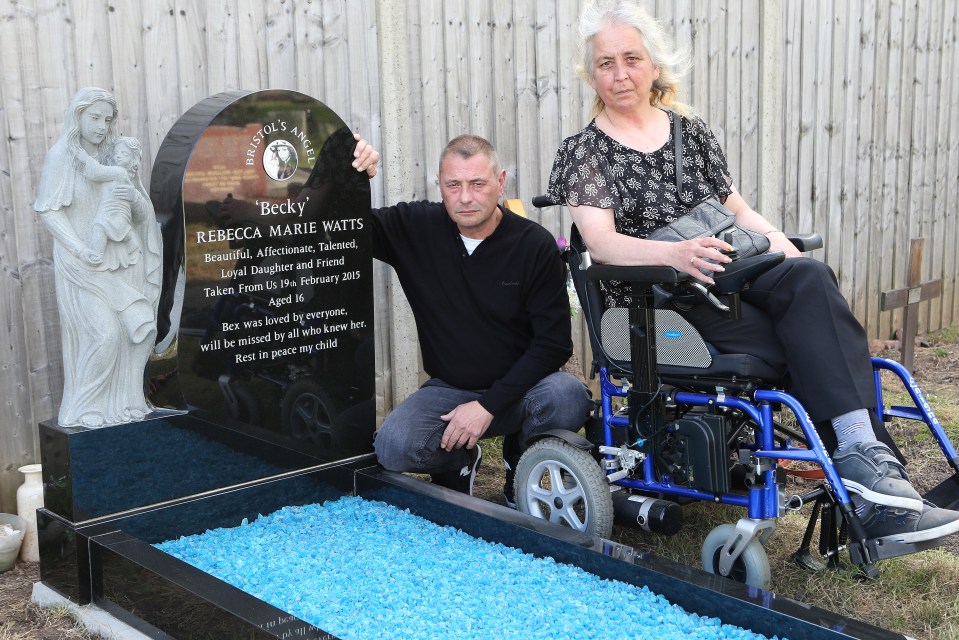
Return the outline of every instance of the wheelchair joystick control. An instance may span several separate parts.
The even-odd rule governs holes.
[[[730,250],[720,250],[721,253],[731,258],[732,261],[736,261],[738,258],[738,252],[735,248]],[[732,233],[725,233],[724,236],[723,241],[733,247],[733,238]]]

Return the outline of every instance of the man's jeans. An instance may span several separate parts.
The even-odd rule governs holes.
[[[447,422],[439,418],[459,405],[480,399],[482,392],[454,388],[435,378],[429,380],[388,415],[375,436],[374,446],[378,460],[386,469],[399,472],[438,473],[457,470],[468,464],[469,456],[464,449],[456,449],[449,453],[439,447]],[[546,377],[526,393],[525,397],[500,415],[495,417],[483,438],[518,433],[522,444],[532,435],[552,429],[577,430],[582,427],[589,415],[592,404],[586,386],[570,374],[558,372]]]

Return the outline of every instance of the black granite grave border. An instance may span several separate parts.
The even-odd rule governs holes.
[[[686,609],[771,636],[787,636],[793,640],[837,640],[841,639],[904,640],[905,636],[665,560],[616,543],[545,522],[492,503],[470,498],[407,476],[387,472],[373,465],[373,457],[368,455],[226,491],[99,523],[97,531],[89,530],[89,540],[93,602],[146,633],[153,629],[177,638],[188,638],[220,637],[279,638],[283,637],[328,638],[332,636],[152,547],[152,543],[221,526],[231,526],[288,505],[309,504],[353,494],[388,503],[442,525],[454,526],[468,534],[572,565],[599,576],[649,588]],[[165,603],[173,599],[180,613],[173,615]]]

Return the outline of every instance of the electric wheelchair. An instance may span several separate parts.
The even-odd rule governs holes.
[[[682,504],[700,500],[742,507],[746,514],[735,524],[721,524],[707,535],[702,548],[703,569],[764,589],[770,580],[770,563],[764,547],[785,511],[810,506],[809,523],[794,561],[812,570],[838,566],[843,550],[866,578],[878,576],[876,561],[939,546],[942,538],[912,543],[888,539],[869,539],[820,437],[799,400],[779,389],[779,373],[752,355],[717,353],[674,308],[678,304],[708,304],[725,317],[738,318],[739,294],[756,276],[785,259],[780,252],[732,261],[708,289],[688,275],[668,267],[620,267],[593,263],[575,226],[564,255],[584,316],[593,353],[591,377],[599,376],[600,399],[583,435],[566,431],[548,431],[532,439],[515,467],[516,504],[522,512],[604,537],[611,535],[613,521],[670,536],[682,526]],[[910,373],[896,361],[872,358],[879,416],[883,423],[897,417],[926,423],[954,473],[923,497],[941,507],[959,507],[959,456]],[[803,461],[823,478],[821,484],[801,494],[786,496],[786,466]],[[599,285],[604,279],[631,283],[633,308],[605,308]],[[883,370],[899,378],[913,406],[886,406],[880,381]],[[822,238],[813,234],[789,238],[803,252],[822,247]],[[817,522],[819,526],[818,553],[828,564],[818,561],[811,551]],[[554,204],[543,196],[532,201],[537,208]],[[786,427],[777,416],[791,415],[794,426]]]

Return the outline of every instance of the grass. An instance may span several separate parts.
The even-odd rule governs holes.
[[[89,631],[76,619],[68,608],[62,606],[46,608],[33,604],[30,600],[30,590],[34,581],[39,578],[38,566],[28,563],[21,563],[18,567],[0,576],[0,640],[95,640],[102,637]]]

